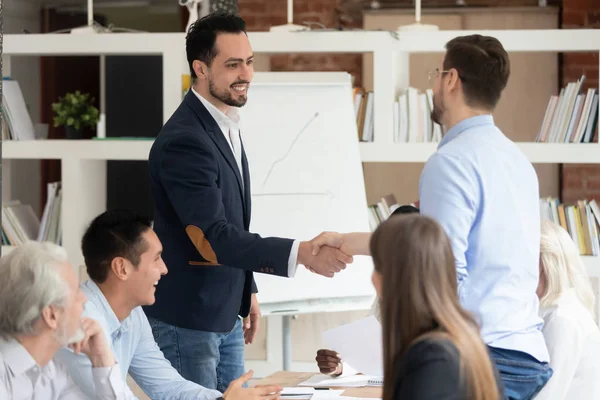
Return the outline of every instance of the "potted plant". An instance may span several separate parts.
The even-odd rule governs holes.
[[[54,120],[54,127],[65,126],[67,139],[81,139],[84,127],[96,128],[99,116],[99,111],[93,104],[94,100],[88,93],[82,94],[79,90],[72,93],[67,93],[64,97],[60,97],[58,102],[52,104],[52,109],[55,113]]]

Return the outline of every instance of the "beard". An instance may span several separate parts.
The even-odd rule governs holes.
[[[71,343],[71,337],[68,333],[68,329],[66,321],[66,319],[62,319],[57,329],[54,333],[54,337],[61,347],[67,345]]]
[[[209,92],[212,96],[228,106],[236,107],[240,107],[244,106],[247,101],[247,95],[241,95],[236,99],[233,98],[231,91],[233,86],[241,84],[247,84],[250,82],[243,81],[239,81],[235,82],[230,86],[230,90],[219,90],[215,87],[213,79],[209,79]]]
[[[433,109],[430,114],[432,121],[440,125],[440,126],[443,125],[441,121],[444,109],[443,104],[443,98],[440,94],[440,96],[433,95],[432,101],[433,103]],[[439,102],[436,102],[436,98],[438,98],[439,96]]]

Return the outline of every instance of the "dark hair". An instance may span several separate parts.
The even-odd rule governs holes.
[[[446,53],[443,66],[444,72],[455,68],[462,83],[465,100],[468,105],[474,107],[483,107],[488,110],[493,110],[499,101],[501,94],[507,83],[510,73],[510,62],[509,57],[502,45],[496,38],[477,34],[457,37],[449,41],[446,45]]]
[[[416,207],[411,205],[402,205],[397,208],[393,211],[391,215],[398,215],[416,213],[420,213],[420,209]]]
[[[421,340],[428,339],[452,343],[458,351],[461,364],[461,378],[468,394],[467,398],[475,400],[498,400],[498,391],[493,368],[487,349],[480,335],[480,330],[473,316],[462,308],[458,299],[455,262],[450,241],[442,227],[432,218],[414,213],[395,216],[381,223],[371,237],[370,247],[375,269],[381,276],[382,285],[380,299],[382,321],[384,366],[384,381],[383,400],[392,400],[396,397],[394,382],[401,359],[412,345]]]
[[[216,46],[216,38],[219,33],[246,33],[246,25],[244,20],[239,16],[234,14],[223,12],[215,12],[199,19],[190,25],[186,38],[186,48],[187,58],[192,78],[197,78],[192,65],[194,60],[199,60],[210,66],[212,62],[219,52]]]
[[[135,266],[139,264],[141,254],[147,250],[147,244],[142,235],[151,228],[151,221],[129,210],[118,209],[107,211],[96,217],[91,223],[83,236],[81,245],[88,275],[95,283],[102,283],[106,280],[112,261],[115,257],[122,257],[128,260]]]

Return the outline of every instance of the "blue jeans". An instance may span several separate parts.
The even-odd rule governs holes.
[[[181,328],[170,325],[150,317],[148,318],[154,338],[160,349],[171,364],[184,378],[207,388],[217,390],[223,393],[232,381],[244,374],[244,340],[241,321],[238,319],[233,329],[227,333],[220,333],[200,331]]]
[[[547,362],[540,362],[528,354],[518,351],[495,348],[488,346],[490,353],[504,385],[505,400],[526,400],[533,399],[541,390],[554,373]]]

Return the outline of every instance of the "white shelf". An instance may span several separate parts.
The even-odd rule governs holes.
[[[399,39],[396,47],[397,51],[403,51],[412,53],[429,52],[444,52],[445,43],[458,36],[474,34],[481,34],[495,37],[500,41],[507,52],[559,52],[582,51],[600,51],[600,31],[596,29],[573,29],[565,30],[553,29],[551,30],[461,30],[457,31],[449,30],[444,30],[429,32],[399,32]]]
[[[2,159],[70,159],[93,160],[148,160],[149,152],[154,140],[52,140],[16,141],[4,141],[2,144]]]
[[[527,51],[537,52],[550,51],[562,52],[577,51],[600,51],[600,31],[592,29],[564,30],[555,29],[545,30],[493,30],[461,31],[445,30],[430,32],[347,31],[261,32],[248,32],[254,51],[258,53],[325,52],[336,52],[357,53],[395,50],[401,52],[417,53],[422,52],[443,52],[445,43],[454,37],[477,33],[497,37],[508,52]],[[7,55],[49,55],[136,54],[140,55],[161,54],[177,49],[184,60],[185,33],[114,33],[110,34],[4,34],[3,53]]]
[[[90,55],[109,54],[116,55],[120,54],[129,55],[160,55],[170,48],[180,49],[183,59],[185,52],[185,35],[181,33],[161,33],[157,34],[137,33],[91,34],[68,34],[12,34],[4,35],[3,54],[10,55]]]
[[[518,145],[532,163],[589,163],[593,164],[600,163],[600,144],[594,143],[585,144],[543,143],[518,143]],[[400,143],[384,144],[373,142],[375,143],[360,143],[361,158],[363,162],[426,162],[431,155],[436,151],[438,143]]]
[[[41,140],[37,141],[3,141],[2,158],[7,159],[68,159],[91,160],[147,160],[153,141],[149,140]],[[522,143],[517,143],[532,163],[586,163],[595,164],[600,163],[600,144]],[[359,143],[362,162],[425,162],[436,150],[438,143],[403,143],[383,144],[375,143]]]

